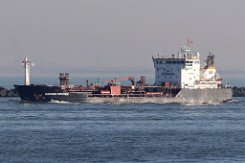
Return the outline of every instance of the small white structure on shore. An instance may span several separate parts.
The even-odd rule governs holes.
[[[30,74],[31,60],[30,62],[26,56],[23,62],[22,60],[22,64],[23,63],[25,70],[25,85],[30,85]]]

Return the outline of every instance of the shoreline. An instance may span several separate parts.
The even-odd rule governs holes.
[[[232,86],[233,93],[233,97],[245,97],[245,87],[238,87],[234,86],[233,88]]]
[[[0,97],[18,97],[19,96],[17,90],[14,88],[8,89],[1,86],[0,87]]]

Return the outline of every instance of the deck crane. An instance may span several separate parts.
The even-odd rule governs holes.
[[[134,77],[130,76],[127,77],[117,78],[116,78],[112,80],[108,80],[103,82],[103,84],[116,84],[116,82],[124,81],[128,81],[126,80],[131,81],[131,84],[132,88],[136,87],[135,86],[135,82]]]

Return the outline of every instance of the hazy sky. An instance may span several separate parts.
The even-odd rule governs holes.
[[[153,66],[151,58],[154,54],[160,53],[167,56],[178,51],[181,45],[185,43],[188,38],[192,39],[194,43],[193,46],[194,51],[199,51],[204,60],[209,51],[213,52],[216,56],[216,63],[221,71],[229,71],[245,68],[245,0],[0,0],[0,73],[2,76],[19,74],[23,72],[21,65],[21,61],[27,56],[36,64],[32,71],[47,74],[53,72],[66,71],[72,73],[94,72],[92,70],[115,71],[121,70],[130,72],[130,70],[142,73],[153,71]]]

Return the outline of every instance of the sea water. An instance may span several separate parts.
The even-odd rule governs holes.
[[[106,162],[148,162],[152,163],[173,162],[245,162],[245,98],[234,98],[232,102],[215,105],[192,105],[170,104],[90,104],[68,103],[22,103],[19,98],[0,98],[0,162],[50,162],[54,163],[71,162],[97,162],[101,163]]]

